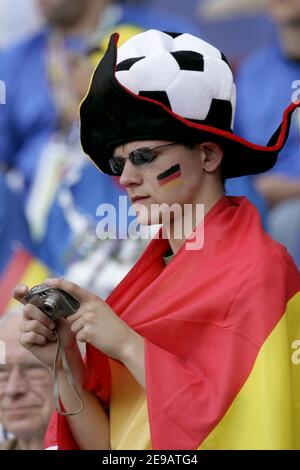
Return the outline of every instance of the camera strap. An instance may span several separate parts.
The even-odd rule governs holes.
[[[56,410],[60,415],[65,416],[73,416],[78,414],[82,411],[83,407],[83,401],[78,391],[75,383],[73,379],[72,374],[68,365],[64,348],[61,345],[60,339],[58,334],[54,329],[54,333],[56,337],[57,342],[57,346],[54,360],[53,369],[54,394],[54,403]],[[62,363],[63,369],[66,375],[67,380],[74,394],[78,400],[80,404],[79,409],[75,411],[71,412],[67,412],[62,410],[61,403],[59,396],[59,385],[57,369],[57,363],[59,355],[59,351],[61,353]]]

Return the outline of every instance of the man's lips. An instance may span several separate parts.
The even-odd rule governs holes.
[[[144,200],[149,198],[151,196],[133,196],[131,197],[132,203],[133,203]]]
[[[33,406],[16,407],[6,408],[2,408],[2,411],[6,413],[20,413],[24,412],[29,411],[35,408],[39,408],[35,405],[31,405]]]

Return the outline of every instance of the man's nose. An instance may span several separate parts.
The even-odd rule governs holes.
[[[138,185],[142,183],[142,179],[141,172],[138,167],[137,167],[128,159],[127,158],[119,181],[122,186],[128,187],[132,185]]]
[[[4,392],[7,395],[11,396],[15,396],[26,393],[28,389],[28,384],[26,379],[21,374],[18,370],[12,370],[10,374],[8,379],[5,385]]]

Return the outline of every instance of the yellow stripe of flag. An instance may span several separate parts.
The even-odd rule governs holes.
[[[201,445],[198,449],[256,449],[285,450],[300,449],[300,349],[299,345],[300,337],[300,293],[297,293],[288,303],[285,314],[269,336],[259,353],[250,376],[238,394],[223,418]]]

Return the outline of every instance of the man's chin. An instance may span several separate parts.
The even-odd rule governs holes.
[[[17,438],[26,440],[43,433],[46,431],[46,426],[41,422],[41,418],[40,416],[33,420],[31,416],[27,419],[23,419],[18,422],[16,421],[7,423],[4,427],[6,431],[17,437]]]
[[[3,418],[3,423],[4,421],[6,427],[10,429],[18,429],[20,430],[24,428],[24,430],[31,428],[32,424],[36,419],[35,414],[40,414],[40,408],[36,413],[34,409],[31,408],[27,410],[13,410],[6,412]],[[15,431],[9,431],[14,432]]]

